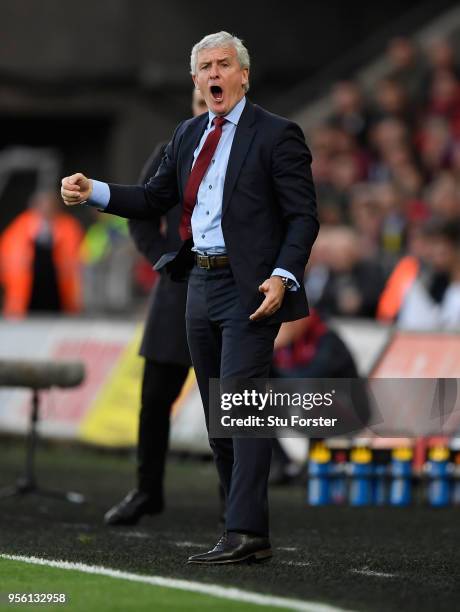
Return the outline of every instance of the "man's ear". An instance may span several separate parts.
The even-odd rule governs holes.
[[[248,84],[249,80],[249,71],[247,68],[243,70],[242,77],[242,85],[244,85]]]
[[[191,75],[192,77],[193,82],[195,87],[195,89],[199,90],[199,88],[197,83],[197,79],[196,75]]]

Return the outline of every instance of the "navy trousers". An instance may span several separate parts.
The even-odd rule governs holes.
[[[187,338],[204,408],[207,427],[209,424],[209,378],[268,378],[271,366],[274,340],[281,325],[250,321],[247,313],[242,310],[236,285],[230,268],[207,270],[194,267],[189,278],[186,314]],[[226,530],[267,536],[269,531],[267,489],[273,441],[267,438],[209,438],[210,445],[213,452],[220,480],[226,499]]]

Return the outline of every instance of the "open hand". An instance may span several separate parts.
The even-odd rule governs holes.
[[[263,282],[259,287],[259,292],[264,293],[265,294],[265,298],[259,307],[249,318],[254,321],[267,317],[275,313],[281,306],[284,297],[285,289],[286,291],[280,276],[273,276]]]

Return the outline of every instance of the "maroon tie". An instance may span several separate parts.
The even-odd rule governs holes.
[[[210,164],[220,139],[222,132],[222,127],[226,120],[224,117],[215,117],[213,121],[215,129],[209,133],[193,166],[185,188],[183,202],[183,209],[179,231],[182,240],[186,240],[191,237],[192,233],[191,226],[191,219],[197,196],[198,191],[203,178]]]

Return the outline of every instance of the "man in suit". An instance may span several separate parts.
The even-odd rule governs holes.
[[[301,318],[309,313],[302,281],[305,266],[318,231],[315,194],[310,170],[311,156],[300,127],[253,104],[245,97],[249,86],[249,55],[241,40],[225,32],[207,35],[193,47],[191,57],[191,74],[196,87],[202,92],[209,110],[208,115],[184,121],[176,128],[156,176],[145,186],[121,186],[92,180],[79,173],[63,179],[61,192],[65,203],[69,206],[87,201],[105,211],[130,218],[148,218],[166,212],[175,201],[183,203],[180,230],[183,243],[178,252],[162,258],[161,263],[176,278],[189,274],[186,316],[187,338],[208,424],[209,420],[209,378],[265,378],[269,375],[274,343],[281,322]],[[268,560],[272,554],[269,537],[267,484],[271,457],[271,440],[267,438],[209,438],[226,498],[226,530],[211,551],[190,557],[188,563],[216,564]]]
[[[166,273],[162,273],[158,282],[151,295],[146,324],[139,354],[145,359],[143,372],[137,448],[137,488],[131,491],[105,514],[104,520],[107,525],[114,526],[135,525],[144,514],[159,514],[164,508],[163,484],[169,436],[171,406],[177,398],[186,379],[191,363],[186,337],[185,314],[187,287],[186,282],[173,282]],[[166,252],[180,248],[179,226],[181,213],[180,207],[176,206],[169,210],[165,216],[139,220],[134,218],[129,221],[129,230],[138,250],[153,264]],[[138,182],[143,185],[155,175],[161,163],[167,142],[158,146],[144,165]],[[193,89],[192,112],[195,117],[207,110],[206,103],[199,90]]]

